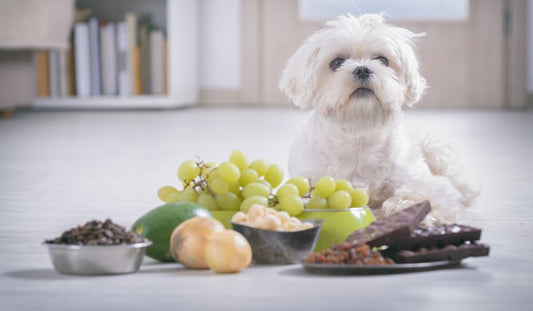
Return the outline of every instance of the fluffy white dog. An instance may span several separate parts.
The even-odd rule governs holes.
[[[305,176],[315,181],[321,176],[326,175],[350,180],[354,186],[366,188],[371,199],[369,204],[378,218],[388,215],[428,198],[432,205],[432,211],[424,221],[425,225],[454,222],[464,220],[466,209],[477,194],[462,178],[460,166],[447,146],[429,138],[419,139],[405,130],[402,124],[402,106],[412,106],[419,101],[426,88],[426,81],[420,74],[413,41],[424,34],[413,33],[405,29],[387,24],[381,15],[367,14],[358,18],[348,15],[326,23],[325,28],[310,36],[290,59],[280,82],[280,89],[300,108],[313,108],[309,116],[297,133],[290,151],[289,170],[291,175]]]

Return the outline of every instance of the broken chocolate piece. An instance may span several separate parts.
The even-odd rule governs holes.
[[[391,255],[396,263],[414,263],[438,261],[445,260],[456,261],[464,258],[471,257],[488,256],[489,252],[489,246],[484,244],[470,243],[466,243],[458,246],[452,245],[448,245],[441,247],[421,248],[415,251],[407,250],[401,250]]]
[[[414,205],[385,218],[375,221],[365,228],[354,232],[345,240],[348,242],[357,243],[362,242],[374,247],[385,245],[389,245],[402,238],[409,236],[422,220],[431,210],[430,201],[424,201]]]
[[[424,228],[418,228],[413,231],[410,236],[397,240],[394,244],[390,245],[390,248],[400,250],[412,250],[422,248],[439,247],[443,247],[446,245],[459,245],[469,241],[471,242],[479,240],[481,236],[481,229],[469,226],[456,224],[450,224]]]

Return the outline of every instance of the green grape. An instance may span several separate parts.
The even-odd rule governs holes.
[[[238,167],[234,164],[230,162],[226,161],[221,163],[220,163],[217,169],[217,175],[222,178],[227,182],[231,184],[231,183],[235,183],[239,181],[240,175],[240,171]]]
[[[275,188],[282,182],[283,178],[284,175],[282,170],[279,166],[275,164],[271,164],[268,168],[268,169],[264,177],[272,186],[274,188]]]
[[[247,185],[243,188],[242,194],[244,198],[248,198],[254,196],[261,196],[267,198],[270,194],[270,189],[265,185],[260,183],[254,182],[256,183],[251,183]]]
[[[282,197],[279,200],[279,209],[286,212],[291,216],[295,216],[300,214],[303,210],[304,206],[302,199],[297,195],[290,195]]]
[[[240,205],[240,211],[247,213],[251,206],[255,204],[258,204],[264,206],[268,206],[268,200],[266,197],[262,196],[251,196],[242,201]]]
[[[261,178],[259,178],[255,181],[258,183],[260,183],[268,187],[269,188],[269,192],[272,192],[272,185],[267,181]]]
[[[258,177],[258,174],[255,170],[248,168],[241,171],[241,176],[239,180],[240,185],[245,186],[250,183],[257,181]]]
[[[166,197],[164,201],[167,203],[169,203],[178,202],[180,198],[181,193],[179,192],[174,192],[176,193],[172,193],[167,196]]]
[[[320,196],[316,195],[316,196],[311,197],[306,206],[307,209],[327,209],[328,207],[328,200]]]
[[[308,193],[310,189],[310,183],[308,179],[304,177],[299,176],[295,176],[288,180],[287,183],[294,184],[298,189],[300,197]]]
[[[197,202],[198,204],[208,209],[209,210],[217,210],[218,208],[217,203],[213,197],[207,193],[201,193],[198,195]]]
[[[241,170],[243,170],[247,168],[248,166],[248,160],[244,153],[240,150],[236,150],[232,152],[229,157],[229,161],[234,164]]]
[[[212,183],[218,176],[218,169],[213,169],[206,177],[207,184],[211,187]]]
[[[352,200],[351,206],[354,207],[363,207],[367,205],[369,201],[369,197],[366,191],[362,188],[357,188],[350,191],[350,195]]]
[[[350,207],[352,202],[351,196],[349,195],[351,194],[344,190],[340,190],[335,192],[328,198],[328,204],[330,208],[335,209],[345,209]]]
[[[336,187],[336,191],[340,190],[344,190],[348,192],[350,192],[353,188],[351,182],[345,179],[339,179],[335,181]]]
[[[167,196],[173,193],[177,193],[178,191],[175,187],[169,186],[164,186],[160,188],[157,193],[158,197],[163,201],[166,201]]]
[[[240,193],[241,190],[240,185],[239,183],[232,183],[234,184],[229,184],[229,187],[228,192],[232,192],[236,194]]]
[[[209,177],[214,170],[215,170],[216,166],[217,165],[213,162],[207,162],[209,163],[205,163],[205,164],[202,170],[201,169],[201,174],[200,174],[203,179],[206,179],[208,175]]]
[[[240,204],[241,206],[241,201],[239,197],[235,193],[231,192],[230,192],[225,193],[220,195],[217,195],[216,200],[218,207],[222,210],[239,210]]]
[[[254,160],[254,161],[250,163],[249,168],[253,169],[254,170],[258,173],[258,176],[264,176],[266,173],[268,169],[268,162],[264,161],[266,160],[257,159],[259,160]]]
[[[184,162],[179,166],[178,171],[178,178],[182,181],[190,181],[194,179],[199,175],[200,171],[200,169],[197,164],[196,161],[191,159]]]
[[[276,195],[279,198],[289,195],[298,195],[299,193],[299,191],[296,185],[288,183],[287,183],[278,188]]]
[[[314,190],[316,194],[322,197],[327,198],[332,195],[335,191],[335,180],[330,176],[323,176],[318,179]]]
[[[211,190],[215,193],[218,194],[222,194],[228,192],[230,187],[228,183],[223,179],[220,177],[215,177],[212,181],[210,185]]]
[[[192,188],[191,188],[184,189],[179,198],[179,201],[194,202],[198,201],[197,200],[197,196],[196,191]]]

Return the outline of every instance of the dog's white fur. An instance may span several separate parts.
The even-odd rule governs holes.
[[[411,106],[418,102],[426,88],[426,81],[420,74],[413,40],[423,35],[413,33],[405,29],[387,24],[381,15],[367,14],[358,18],[348,15],[326,23],[325,28],[310,36],[290,59],[280,82],[280,89],[300,108],[313,108],[308,118],[298,131],[290,151],[289,170],[291,175],[305,176],[315,181],[321,176],[326,175],[350,180],[354,186],[366,188],[371,199],[369,204],[378,218],[386,216],[422,200],[429,199],[433,209],[423,223],[427,225],[465,220],[465,211],[477,193],[462,179],[460,167],[449,147],[430,138],[419,139],[404,129],[402,122],[402,106]],[[367,82],[355,78],[354,69],[359,66],[365,66],[373,72]],[[335,70],[330,67],[332,61],[337,58],[345,59],[342,65]],[[361,87],[369,88],[373,93],[360,94],[355,91]],[[378,58],[387,57],[388,64]]]

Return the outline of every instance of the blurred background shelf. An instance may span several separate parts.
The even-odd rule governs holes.
[[[89,109],[162,109],[175,108],[195,105],[198,101],[199,92],[198,81],[197,41],[198,35],[198,1],[190,0],[117,0],[98,1],[92,0],[75,0],[76,8],[88,8],[92,11],[92,15],[103,21],[117,22],[124,21],[125,13],[133,13],[137,18],[138,28],[141,21],[148,19],[151,26],[164,32],[166,38],[167,56],[166,69],[166,93],[152,94],[148,93],[138,94],[123,95],[60,96],[36,97],[33,102],[33,107],[38,108]],[[139,44],[139,36],[136,43]]]

